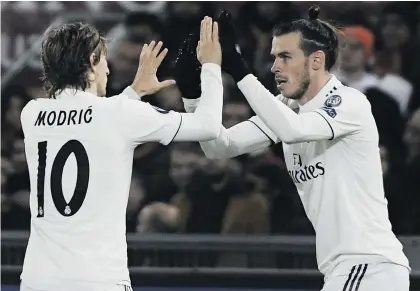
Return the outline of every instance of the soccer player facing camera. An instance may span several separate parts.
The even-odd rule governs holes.
[[[379,136],[369,101],[361,92],[343,85],[330,71],[336,61],[338,53],[338,39],[336,30],[329,24],[318,19],[319,7],[315,6],[309,10],[309,18],[281,24],[274,29],[271,53],[274,62],[271,70],[274,74],[281,94],[275,97],[252,75],[235,47],[235,32],[230,14],[223,11],[219,18],[220,32],[223,56],[222,70],[231,75],[257,115],[226,130],[222,125],[217,139],[200,143],[207,157],[225,159],[248,153],[282,142],[287,169],[296,187],[307,215],[316,231],[316,251],[318,267],[325,277],[324,291],[369,291],[373,290],[390,291],[408,291],[410,267],[401,244],[393,233],[388,216],[387,203],[384,193],[378,142]],[[198,69],[191,62],[181,61],[177,65],[185,74],[175,76],[184,98],[185,110],[192,113],[201,101],[196,92],[199,84],[197,76]],[[196,80],[196,84],[188,84],[179,79],[186,76],[191,80]]]

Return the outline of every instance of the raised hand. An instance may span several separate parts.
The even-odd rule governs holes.
[[[217,22],[213,22],[212,18],[206,16],[201,22],[200,35],[200,39],[197,46],[197,58],[201,64],[209,63],[213,63],[221,66],[222,59],[221,46],[220,47],[218,26]]]
[[[224,10],[220,13],[219,17],[218,22],[220,26],[220,44],[221,42],[223,60],[222,65],[222,69],[227,73],[231,75],[236,82],[238,82],[250,72],[241,55],[238,51],[237,37],[235,28],[232,16],[229,12]]]
[[[131,86],[138,94],[142,94],[149,95],[154,93],[162,89],[175,84],[174,80],[159,81],[156,76],[157,70],[161,64],[163,60],[167,54],[168,50],[166,48],[160,52],[163,45],[161,41],[157,43],[153,41],[149,44],[144,44],[144,45],[140,54],[139,65],[135,78]]]
[[[186,37],[180,45],[176,59],[174,63],[174,77],[176,81],[178,88],[181,93],[183,98],[191,99],[195,99],[200,97],[201,93],[201,80],[200,76],[201,72],[201,63],[197,60],[196,49],[200,36],[200,28],[198,27]]]

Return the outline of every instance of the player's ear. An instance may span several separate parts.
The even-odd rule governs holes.
[[[90,67],[93,73],[96,74],[96,65],[95,67],[96,61],[96,57],[95,53],[92,53],[89,60],[90,60]]]
[[[311,58],[311,65],[313,70],[317,71],[324,68],[325,60],[325,54],[323,51],[319,50],[313,53],[312,54],[310,60]]]

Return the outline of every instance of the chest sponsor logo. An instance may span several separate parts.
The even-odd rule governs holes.
[[[325,169],[321,161],[314,164],[311,164],[307,165],[302,163],[302,160],[301,155],[293,153],[293,169],[288,171],[289,174],[295,184],[299,184],[310,180],[315,179],[325,174]]]

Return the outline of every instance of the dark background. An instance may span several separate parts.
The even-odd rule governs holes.
[[[338,63],[333,72],[345,83],[365,93],[371,104],[380,135],[380,146],[386,195],[393,229],[398,236],[420,235],[420,74],[419,70],[420,6],[415,2],[162,2],[52,2],[1,2],[1,70],[2,76],[1,105],[1,165],[2,231],[28,231],[30,223],[29,202],[29,182],[20,122],[20,113],[24,105],[32,98],[45,96],[40,80],[39,40],[44,30],[56,19],[92,22],[110,39],[108,56],[111,73],[108,85],[108,95],[120,93],[132,80],[137,68],[139,53],[144,42],[161,39],[170,52],[159,71],[160,79],[172,78],[173,61],[180,41],[206,15],[215,16],[224,8],[228,8],[234,15],[240,35],[240,43],[244,56],[253,72],[265,86],[276,94],[276,89],[270,69],[272,61],[269,55],[271,40],[271,30],[275,23],[307,16],[309,5],[318,4],[321,8],[321,19],[329,21],[341,29],[351,26],[365,27],[364,36],[373,39],[372,46],[352,34],[342,38],[350,45],[343,46]],[[226,161],[212,161],[205,158],[198,144],[182,143],[166,147],[151,143],[139,146],[135,151],[133,176],[127,213],[127,232],[139,235],[147,233],[165,233],[227,235],[290,235],[296,237],[314,234],[284,163],[280,144],[265,150]],[[253,113],[229,76],[224,76],[225,89],[223,123],[229,127],[249,118]],[[216,266],[251,267],[260,265],[259,258],[249,257],[245,261],[234,256],[197,257],[194,266]],[[148,98],[148,102],[166,109],[183,110],[180,93],[175,85]],[[132,258],[130,264],[146,266],[179,266],[183,263],[141,256]],[[274,258],[263,263],[273,268],[282,268],[287,263]]]

